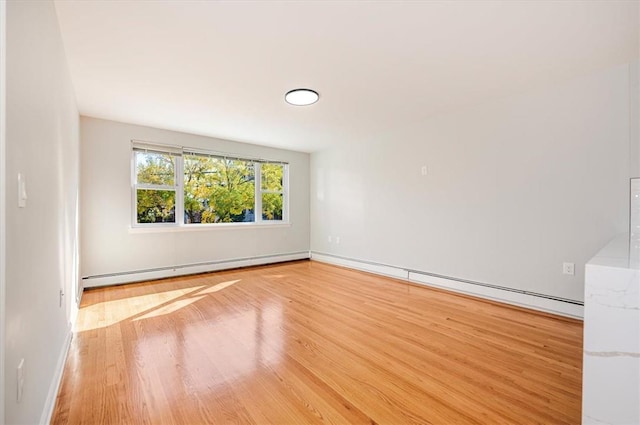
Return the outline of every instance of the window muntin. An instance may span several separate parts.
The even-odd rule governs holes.
[[[175,225],[180,226],[205,225],[231,223],[265,223],[287,222],[287,217],[288,163],[244,158],[214,154],[171,146],[160,146],[133,142],[133,199],[134,209],[133,220],[134,226]]]

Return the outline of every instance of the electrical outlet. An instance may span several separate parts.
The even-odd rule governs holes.
[[[20,403],[22,399],[23,395],[24,383],[24,365],[25,361],[23,357],[19,363],[18,367],[17,368],[17,402]]]
[[[335,243],[338,244],[340,244],[340,238],[338,235],[335,239]]]
[[[428,174],[428,170],[427,165],[423,165],[421,168],[421,174],[422,176],[426,176]]]
[[[575,275],[575,265],[574,263],[570,263],[567,262],[563,263],[563,274],[568,275]]]

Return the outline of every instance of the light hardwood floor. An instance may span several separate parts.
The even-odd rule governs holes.
[[[85,291],[52,422],[56,424],[212,424],[235,423],[264,424],[358,423],[377,424],[579,424],[581,416],[581,367],[582,323],[419,286],[382,277],[308,261],[215,273]]]

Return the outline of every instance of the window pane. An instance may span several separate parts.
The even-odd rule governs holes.
[[[152,152],[136,152],[135,156],[136,166],[136,180],[138,184],[151,184],[173,186],[175,183],[174,173],[175,167],[174,161],[175,157],[169,154],[164,154]]]
[[[253,222],[255,206],[255,175],[253,162],[249,161],[227,159],[196,155],[184,155],[184,197],[185,223]]]
[[[261,186],[262,190],[269,190],[282,192],[283,188],[283,174],[284,166],[281,164],[263,163],[261,166],[261,175],[262,179]]]
[[[276,193],[262,193],[262,216],[263,220],[282,220],[283,218],[282,214],[283,206],[283,195]]]
[[[137,223],[175,223],[175,191],[169,190],[155,190],[137,189]]]

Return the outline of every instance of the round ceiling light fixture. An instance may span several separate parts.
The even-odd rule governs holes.
[[[285,101],[291,105],[300,106],[305,106],[310,105],[316,103],[319,99],[319,94],[315,91],[310,89],[302,88],[292,90],[288,91],[285,95]]]

